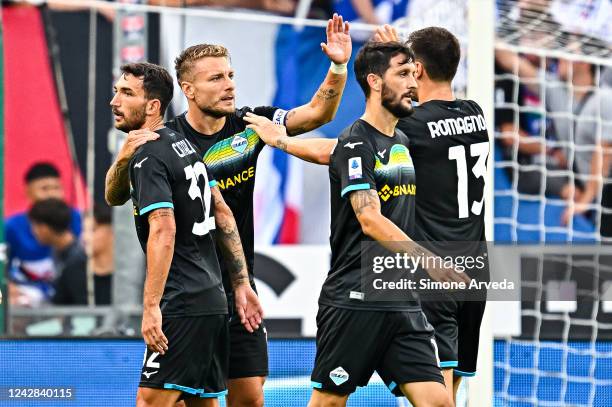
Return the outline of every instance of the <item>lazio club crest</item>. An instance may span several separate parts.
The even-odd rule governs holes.
[[[232,149],[240,154],[244,153],[248,145],[248,140],[244,137],[240,135],[236,135],[232,140],[231,145]]]

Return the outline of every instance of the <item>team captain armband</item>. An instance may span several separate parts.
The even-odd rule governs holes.
[[[285,125],[288,111],[282,109],[278,109],[274,112],[273,116],[272,121],[275,124],[281,125]]]

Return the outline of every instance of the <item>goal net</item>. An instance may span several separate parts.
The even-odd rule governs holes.
[[[521,264],[522,290],[533,293],[535,300],[521,302],[521,334],[496,341],[494,351],[495,362],[494,391],[496,405],[527,406],[594,406],[609,405],[612,392],[612,321],[607,293],[610,276],[610,250],[605,247],[610,238],[608,219],[612,206],[608,203],[610,142],[612,138],[611,87],[612,83],[611,40],[611,4],[607,1],[503,1],[498,3],[495,79],[495,241],[540,244],[562,244],[558,253],[524,258]],[[580,242],[587,252],[580,255],[569,253]]]

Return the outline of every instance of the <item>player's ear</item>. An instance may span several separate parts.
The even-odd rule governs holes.
[[[154,99],[147,101],[146,108],[146,114],[149,115],[156,115],[160,114],[161,110],[161,103],[159,99]]]
[[[382,77],[381,79],[378,75],[371,73],[367,75],[367,81],[372,91],[379,92],[381,91],[382,83]]]
[[[418,61],[416,61],[415,64],[415,71],[414,75],[415,79],[420,80],[422,79],[425,73],[424,67],[422,63]]]
[[[185,81],[184,81],[180,83],[181,88],[187,99],[194,99],[194,87],[192,83]]]

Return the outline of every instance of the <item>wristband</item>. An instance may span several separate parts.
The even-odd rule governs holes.
[[[340,75],[348,73],[347,72],[347,63],[341,64],[337,64],[332,61],[330,66],[330,70],[332,73]]]

